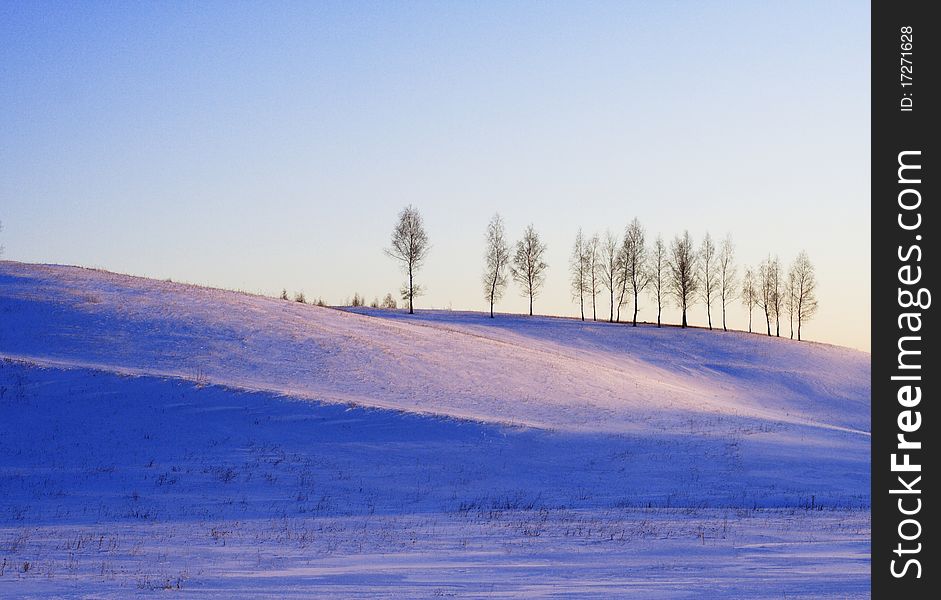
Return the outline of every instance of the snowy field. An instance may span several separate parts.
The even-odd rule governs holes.
[[[0,262],[0,597],[129,597],[165,591],[183,597],[425,597],[852,598],[869,596],[869,470],[870,356],[855,350],[746,334],[588,323],[572,320],[433,311],[413,315],[365,308],[352,312],[90,270]]]

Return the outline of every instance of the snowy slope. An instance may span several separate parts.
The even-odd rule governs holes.
[[[835,347],[768,339],[763,336],[690,330],[637,328],[545,318],[503,317],[491,320],[479,314],[440,312],[411,316],[383,311],[368,311],[378,319],[290,302],[82,269],[5,263],[0,271],[5,315],[0,348],[3,354],[53,364],[85,366],[125,372],[175,376],[325,401],[345,402],[481,420],[574,430],[618,432],[672,426],[677,419],[712,420],[730,418],[868,431],[869,354]]]
[[[587,323],[572,320],[439,312],[343,311],[85,269],[0,262],[0,390],[0,565],[0,596],[76,592],[91,586],[106,596],[180,586],[189,594],[287,597],[294,595],[425,597],[460,594],[706,597],[865,597],[868,587],[869,426],[869,355],[846,349],[745,334]]]

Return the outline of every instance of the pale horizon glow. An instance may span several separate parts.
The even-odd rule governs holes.
[[[513,243],[531,222],[547,244],[548,278],[535,312],[575,317],[579,310],[569,291],[568,261],[576,231],[619,233],[637,216],[651,240],[660,232],[666,241],[688,229],[698,245],[708,230],[717,241],[732,233],[740,267],[776,253],[785,265],[805,249],[818,270],[820,311],[803,329],[806,339],[870,350],[870,8],[868,3],[592,3],[142,3],[138,4],[6,3],[0,6],[0,239],[6,260],[80,265],[277,296],[283,288],[338,305],[357,292],[369,300],[399,290],[403,275],[384,253],[398,212],[409,203],[420,209],[433,247],[417,281],[428,289],[415,307],[486,310],[481,280],[486,222],[498,211]],[[525,313],[528,303],[512,283],[496,310]],[[748,316],[737,301],[728,313],[731,328],[746,329]],[[654,301],[644,295],[639,318],[656,319]],[[690,311],[691,325],[706,324],[702,301]],[[667,323],[680,320],[673,305],[663,312]],[[607,299],[600,296],[598,317],[607,316]],[[765,324],[756,310],[755,330]]]

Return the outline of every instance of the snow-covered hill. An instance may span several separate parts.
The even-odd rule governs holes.
[[[180,586],[188,593],[227,594],[234,589],[281,597],[295,594],[421,596],[459,594],[645,596],[721,595],[810,597],[866,595],[868,583],[870,356],[859,351],[743,333],[630,326],[563,319],[449,312],[346,311],[85,269],[0,262],[0,445],[0,591],[22,595],[96,586],[102,593]]]

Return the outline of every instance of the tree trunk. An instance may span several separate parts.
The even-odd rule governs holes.
[[[723,331],[727,332],[726,319],[726,308],[725,301],[723,298],[722,313],[722,319]]]
[[[770,316],[766,308],[765,311],[767,327],[767,336],[771,336],[770,320]]]
[[[529,315],[532,316],[533,314],[533,296],[532,292],[530,292],[529,301],[530,299],[529,306]]]
[[[634,303],[633,322],[632,324],[635,328],[637,325],[637,321],[638,307],[637,296],[635,292]]]
[[[614,294],[613,287],[611,291],[610,289],[610,309],[609,322],[614,322]]]
[[[497,278],[495,274],[492,280],[491,290],[490,297],[490,317],[494,318],[495,289]]]
[[[584,297],[584,293],[582,291],[580,294],[580,303],[581,321],[585,321]]]
[[[801,291],[801,295],[798,301],[797,324],[797,337],[798,341],[801,341],[801,335],[802,307],[803,285]]]
[[[751,306],[750,305],[749,312],[749,322],[748,329],[749,333],[752,333],[752,316],[753,310]]]
[[[660,328],[661,326],[661,319],[662,307],[659,298],[658,299],[658,306],[657,323],[657,327]]]
[[[707,317],[709,330],[713,329],[712,325],[711,316],[711,306],[707,301]]]
[[[616,321],[620,323],[620,307],[624,304],[623,300],[626,293],[626,282],[625,285],[622,289],[619,295],[616,316]]]
[[[410,265],[409,268],[409,314],[414,314],[413,305],[414,292],[413,283],[413,275],[412,270]]]
[[[686,328],[687,326],[687,320],[686,307],[685,302],[682,307],[682,328]]]

